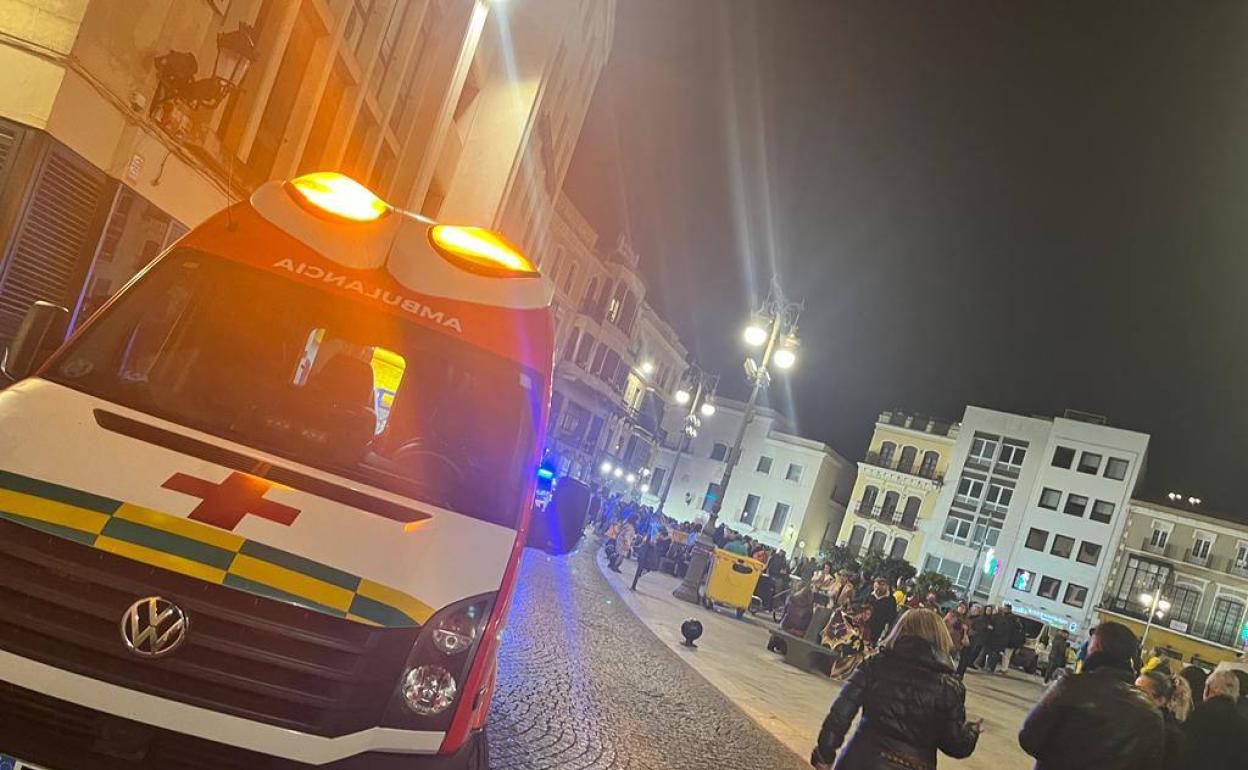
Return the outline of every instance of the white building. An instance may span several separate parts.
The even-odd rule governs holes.
[[[976,598],[993,604],[1010,603],[1018,614],[1076,631],[1094,626],[1094,606],[1107,581],[1113,555],[1125,525],[1130,498],[1144,466],[1149,435],[1106,426],[1103,419],[1071,412],[1062,418],[1025,417],[977,407],[967,407],[946,484],[928,523],[920,567],[947,574],[960,588],[972,587]]]
[[[730,528],[788,552],[813,555],[827,538],[834,538],[840,529],[855,476],[855,466],[825,444],[798,436],[783,416],[770,408],[758,408],[742,442],[741,457],[723,499],[719,519]],[[703,420],[697,436],[681,455],[672,475],[676,442],[680,436],[681,410],[671,410],[665,423],[667,439],[659,451],[645,504],[657,505],[666,484],[672,484],[663,511],[678,520],[706,519],[720,495],[719,486],[729,451],[741,424],[745,404],[718,398],[714,415]]]
[[[687,366],[687,352],[672,329],[646,300],[647,288],[638,267],[639,256],[624,235],[609,249],[599,244],[597,234],[564,193],[559,195],[549,244],[539,266],[555,285],[556,366],[547,449],[555,455],[559,474],[592,479],[604,460],[634,475],[637,488],[642,472],[651,469],[665,414],[673,400],[673,394]],[[623,485],[617,491],[633,491]]]

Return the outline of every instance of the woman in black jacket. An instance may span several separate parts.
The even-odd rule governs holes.
[[[881,652],[863,661],[834,702],[821,730],[810,761],[814,768],[844,770],[936,770],[937,749],[954,758],[968,758],[975,748],[983,721],[967,722],[965,711],[965,687],[956,677],[949,655],[953,644],[942,618],[930,609],[913,609],[903,615],[881,646]],[[855,734],[838,758],[837,753],[859,708],[863,712]]]

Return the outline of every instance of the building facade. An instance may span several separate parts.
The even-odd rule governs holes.
[[[634,476],[632,489],[622,488],[618,491],[640,492],[663,437],[664,417],[672,404],[674,392],[685,370],[688,354],[675,333],[646,300],[646,286],[638,268],[639,256],[624,235],[610,249],[600,249],[595,231],[566,197],[559,197],[550,246],[541,267],[556,285],[556,369],[547,449],[554,455],[561,475],[593,480],[603,462]]]
[[[682,413],[673,409],[667,427],[668,443],[659,450],[645,503],[655,505],[669,482],[664,512],[679,520],[705,519],[722,496],[719,518],[727,527],[792,554],[814,555],[841,527],[847,498],[854,483],[854,465],[823,443],[798,436],[782,415],[769,408],[758,408],[742,442],[741,455],[726,492],[719,489],[727,457],[744,416],[744,403],[720,399],[712,416],[703,419],[697,435],[674,463]]]
[[[110,0],[80,0],[64,3],[11,0],[0,18],[0,61],[12,86],[0,92],[0,346],[6,345],[32,300],[45,299],[70,307],[75,322],[84,318],[180,234],[266,180],[286,178],[311,170],[339,170],[354,176],[394,204],[443,219],[497,227],[535,256],[546,247],[552,210],[613,34],[614,4],[611,0],[477,0],[128,0],[123,13]],[[212,76],[222,50],[219,34],[249,35],[251,64],[234,89],[220,89]]]
[[[865,459],[858,463],[858,472],[848,506],[849,515],[844,520],[834,541],[857,554],[874,551],[916,563],[922,548],[923,526],[930,518],[943,484],[960,425],[897,411],[880,413]]]
[[[981,601],[1012,604],[1017,614],[1076,632],[1094,625],[1094,603],[1109,578],[1109,556],[1121,536],[1131,495],[1144,468],[1149,437],[1142,433],[1107,426],[1103,419],[1071,412],[1060,418],[1025,417],[977,407],[966,408],[946,483],[926,528],[921,566],[949,576],[959,587]]]
[[[1114,554],[1110,576],[1098,610],[1101,619],[1123,622],[1142,635],[1151,607],[1140,597],[1160,595],[1168,605],[1148,630],[1147,646],[1161,645],[1169,649],[1175,657],[1209,667],[1248,651],[1248,523],[1241,518],[1137,499],[1131,501],[1125,529]]]

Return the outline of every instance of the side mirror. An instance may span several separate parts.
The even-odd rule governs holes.
[[[527,546],[538,548],[552,555],[563,555],[575,548],[582,536],[591,496],[588,486],[572,478],[564,477],[558,481],[551,499],[545,510],[534,510],[529,526]]]
[[[45,301],[36,301],[27,311],[0,364],[0,371],[13,382],[22,379],[36,371],[63,342],[69,321],[69,311],[64,307]]]

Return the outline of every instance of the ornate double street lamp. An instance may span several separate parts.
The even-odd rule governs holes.
[[[700,588],[706,574],[714,548],[712,533],[716,527],[723,500],[739,457],[746,430],[752,421],[759,394],[770,385],[770,370],[772,366],[785,371],[796,364],[798,344],[797,323],[803,304],[785,301],[778,290],[773,287],[763,305],[753,316],[743,333],[744,340],[749,347],[762,348],[761,358],[756,362],[752,356],[746,358],[744,365],[747,379],[751,384],[751,390],[734,443],[726,459],[725,471],[716,491],[717,495],[709,519],[695,541],[688,570],[682,582],[672,593],[677,599],[697,603],[700,598]]]
[[[695,367],[686,372],[681,385],[674,395],[677,404],[688,409],[682,421],[682,428],[675,455],[660,497],[657,512],[662,513],[674,480],[681,457],[701,426],[701,418],[714,416],[715,410],[713,399],[718,379]]]

